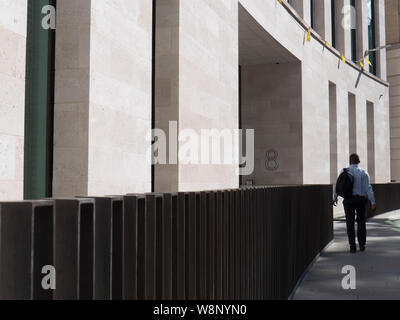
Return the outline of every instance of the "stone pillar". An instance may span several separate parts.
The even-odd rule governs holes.
[[[382,155],[387,155],[391,153],[390,132],[389,128],[392,117],[389,108],[389,88],[385,87],[382,93],[379,98],[374,101],[374,109],[375,133],[374,131],[375,139],[375,183],[386,183],[391,180],[390,157],[382,157]],[[392,146],[395,141],[392,140]],[[394,138],[393,134],[391,138]],[[396,132],[392,132],[392,134]]]
[[[388,51],[382,54],[387,54],[387,78],[390,83],[390,108],[391,148],[391,179],[400,182],[400,72],[399,68],[400,64],[400,49],[398,48],[386,50]],[[399,0],[387,0],[385,4],[386,28],[386,38],[388,44],[394,44],[400,42],[399,15]],[[380,60],[384,57],[378,55],[378,74],[382,65]],[[379,12],[382,7],[382,3],[379,2]],[[375,132],[379,129],[377,126]]]
[[[219,130],[228,129],[233,134],[233,130],[238,129],[238,72],[239,68],[238,21],[238,0],[217,1],[197,0],[163,0],[157,2],[157,32],[156,39],[158,48],[156,59],[160,59],[156,64],[156,123],[165,128],[169,119],[178,120],[178,133],[191,132],[199,136],[202,130],[213,129]],[[180,162],[175,166],[156,167],[155,185],[156,191],[190,191],[232,188],[238,187],[239,181],[236,164],[201,164],[201,150],[197,149],[200,153],[194,156],[195,163],[185,164]],[[182,135],[178,145],[180,152],[188,141]]]
[[[356,0],[356,6],[357,28],[357,60],[363,60],[365,52],[367,51],[369,47],[368,26],[368,11],[367,2],[364,0]],[[369,71],[369,64],[364,62],[364,69]]]
[[[375,130],[374,115],[375,113],[374,108],[374,104],[368,101],[367,102],[367,126],[368,160],[368,171],[370,175],[371,182],[375,184],[375,160],[376,156],[375,151]]]
[[[329,127],[330,123],[329,112],[329,82],[321,79],[309,64],[307,67],[303,63],[302,68],[302,119],[303,163],[303,184],[326,184],[330,183],[330,132]]]
[[[331,0],[316,0],[315,3],[315,24],[316,24],[315,28],[319,35],[325,40],[332,44],[332,25],[331,4]]]
[[[151,164],[145,158],[150,146],[150,141],[146,141],[146,137],[151,129],[152,63],[152,2],[139,0],[127,1],[95,0],[71,0],[58,2],[57,11],[54,131],[54,158],[53,191],[54,196],[92,195],[121,194],[151,191]]]
[[[337,158],[337,169],[336,178],[342,169],[349,166],[349,148],[350,150],[349,141],[349,98],[347,88],[341,86],[339,83],[337,86],[337,151],[338,149]],[[334,210],[334,216],[344,216],[344,209],[342,203],[341,204],[342,199],[339,199],[340,203]]]
[[[399,9],[399,0],[388,0],[380,1],[378,0],[379,4],[376,8],[379,8],[379,15],[381,15],[382,4],[385,6],[385,11],[386,29],[385,36],[386,34],[386,39],[388,44],[397,43],[400,41],[399,18],[400,18]],[[382,21],[380,19],[380,24]]]
[[[27,10],[27,0],[5,0],[1,2],[0,19],[0,135],[0,201],[15,200],[23,200],[24,144],[25,92],[25,70],[26,48]]]
[[[349,22],[350,17],[344,15],[346,14],[350,15],[350,0],[336,0],[336,15],[337,19],[336,24],[336,47],[343,55],[349,59],[351,58],[351,29],[347,28],[351,25],[345,22]]]
[[[293,7],[298,13],[306,22],[306,23],[310,25],[311,23],[311,1],[309,0],[295,0],[291,2]],[[317,0],[317,2],[319,1],[321,0]]]
[[[391,84],[390,89],[390,116],[391,138],[391,163],[392,179],[398,182],[400,181],[400,71],[398,67],[400,64],[400,49],[393,49],[387,51],[388,63],[388,80]]]
[[[385,13],[385,0],[375,0],[376,5],[375,6],[376,28],[375,26],[376,38],[376,45],[377,47],[386,45],[386,36]],[[387,79],[387,70],[386,49],[378,51],[376,56],[377,70],[377,76],[385,80]],[[399,15],[397,14],[397,20]]]
[[[337,129],[338,125],[337,112],[337,92],[336,85],[332,83],[329,83],[329,116],[330,124],[329,123],[330,134],[330,183],[333,184],[336,182],[338,171],[338,134]]]

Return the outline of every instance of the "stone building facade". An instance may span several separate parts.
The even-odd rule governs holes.
[[[242,184],[332,184],[339,170],[348,165],[349,153],[358,152],[362,159],[362,166],[369,170],[374,183],[388,183],[391,179],[391,159],[396,162],[396,122],[392,122],[392,140],[390,134],[389,87],[387,80],[386,49],[363,58],[366,50],[386,44],[386,36],[396,42],[399,33],[385,26],[385,16],[393,15],[394,10],[385,9],[385,0],[293,0],[289,1],[267,0],[56,0],[2,0],[0,14],[0,200],[15,200],[45,196],[102,195],[151,192],[168,192],[236,188]],[[163,129],[168,135],[171,121],[176,122],[178,132],[188,129],[198,133],[205,129],[227,130],[254,129],[254,172],[250,175],[239,178],[236,164],[186,164],[152,165],[147,156],[151,145],[149,134],[152,128]],[[32,28],[43,28],[33,17],[46,17],[51,11],[42,10],[45,5],[55,6],[56,30],[36,30],[37,36],[47,40],[39,46]],[[239,142],[234,139],[234,157],[239,157]],[[396,78],[396,68],[389,67],[389,80]],[[388,52],[388,62],[396,60],[395,51]],[[185,141],[172,136],[181,147]],[[391,102],[395,96],[393,87],[390,92]],[[393,176],[400,172],[392,166]],[[392,116],[397,117],[392,106]]]

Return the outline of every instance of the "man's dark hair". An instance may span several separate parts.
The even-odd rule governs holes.
[[[360,164],[360,159],[358,154],[352,154],[350,157],[350,165],[353,165]]]

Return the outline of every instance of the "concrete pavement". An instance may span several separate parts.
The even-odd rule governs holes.
[[[335,221],[335,242],[323,252],[321,256],[311,268],[300,285],[294,296],[294,300],[387,300],[400,300],[400,211],[397,211],[378,216],[368,221],[367,228],[368,235],[366,252],[357,252],[357,254],[350,254],[347,238],[345,220]],[[345,290],[342,286],[342,280],[348,274],[342,274],[343,266],[354,266],[356,273],[356,290]]]

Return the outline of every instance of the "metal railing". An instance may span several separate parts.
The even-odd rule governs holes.
[[[0,299],[96,299],[100,300],[139,299],[191,300],[198,299],[224,300],[271,299],[287,299],[301,276],[315,257],[333,238],[332,186],[294,186],[290,187],[264,187],[194,193],[130,195],[116,197],[61,199],[13,203],[0,203]],[[52,291],[42,289],[42,268],[47,265],[54,266],[56,273],[56,289]]]

